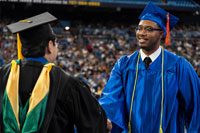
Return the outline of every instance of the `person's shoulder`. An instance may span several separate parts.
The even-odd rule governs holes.
[[[11,65],[11,63],[7,63],[9,64],[5,64],[1,66],[0,65],[0,69],[6,69],[10,67]]]
[[[181,57],[176,55],[176,54],[169,51],[165,49],[164,48],[165,57],[166,55],[168,59],[178,61],[178,59]]]
[[[185,58],[180,56],[178,61],[177,64],[178,66],[179,64],[179,67],[187,69],[193,69],[192,63],[191,65],[190,62]]]
[[[167,56],[167,60],[168,68],[170,67],[171,68],[176,68],[174,67],[175,65],[177,69],[193,69],[192,64],[191,66],[190,62],[187,61],[184,57],[176,55],[173,53],[166,50],[165,51],[165,55]]]
[[[175,54],[165,49],[164,50],[164,59],[165,65],[166,63],[168,68],[172,68],[177,65],[178,62],[179,64],[179,60],[182,58],[179,56],[178,56]]]
[[[136,51],[129,55],[125,55],[121,57],[121,60],[128,62],[138,58],[138,56],[139,50]]]
[[[70,95],[75,92],[79,92],[81,90],[86,90],[84,89],[85,87],[87,91],[89,87],[88,87],[86,83],[78,78],[74,77],[70,75],[61,68],[58,66],[54,66],[51,71],[51,78],[55,86],[58,86],[55,88],[59,88],[59,92],[58,94],[62,102],[63,99],[65,99]]]
[[[71,76],[60,67],[55,65],[54,67],[53,65],[51,72],[57,74],[61,75],[62,76],[68,77]]]
[[[68,73],[58,66],[54,66],[52,69],[52,74],[57,80],[59,79],[61,83],[62,81],[63,86],[65,84],[67,84],[68,87],[71,87],[75,85],[85,85],[81,79],[79,78],[74,77],[68,74]]]
[[[137,61],[139,50],[136,51],[130,55],[125,55],[120,58],[117,63],[119,68],[123,69],[124,68],[133,63],[136,63]]]
[[[9,64],[5,64],[0,67],[0,71],[1,75],[3,73],[5,73],[10,71],[11,63],[7,63]]]

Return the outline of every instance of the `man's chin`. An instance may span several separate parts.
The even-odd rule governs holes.
[[[150,51],[152,49],[150,47],[146,46],[142,46],[140,45],[139,47],[144,50],[146,51]]]
[[[146,47],[147,46],[141,45],[140,45],[138,46],[142,49]]]

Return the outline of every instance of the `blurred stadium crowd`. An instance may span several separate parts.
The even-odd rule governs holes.
[[[83,22],[71,22],[75,24],[73,24],[69,30],[64,30],[64,28],[59,24],[54,25],[53,27],[58,37],[59,46],[59,50],[58,57],[56,64],[63,68],[67,73],[73,76],[82,78],[86,82],[92,87],[93,92],[100,93],[105,85],[111,71],[116,61],[123,55],[130,54],[139,48],[135,37],[135,30],[136,24],[130,25],[117,24],[113,22],[105,24],[103,23],[84,24]],[[166,49],[178,55],[185,57],[191,64],[200,78],[200,25],[196,24],[194,25],[177,25],[175,29],[171,33],[171,45],[167,47],[163,45]],[[11,61],[13,59],[17,59],[16,36],[9,33],[5,26],[9,22],[1,20],[0,23],[0,66]],[[164,45],[164,39],[163,42]]]

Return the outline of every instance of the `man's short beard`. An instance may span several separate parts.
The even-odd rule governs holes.
[[[151,47],[139,46],[140,48],[146,51],[150,51],[154,49],[154,47]]]

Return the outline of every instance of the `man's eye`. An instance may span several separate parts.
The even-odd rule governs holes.
[[[139,27],[136,27],[135,30],[137,31],[139,31],[143,28]]]
[[[153,31],[153,28],[152,27],[148,27],[144,29],[147,31],[151,31],[149,32]]]

